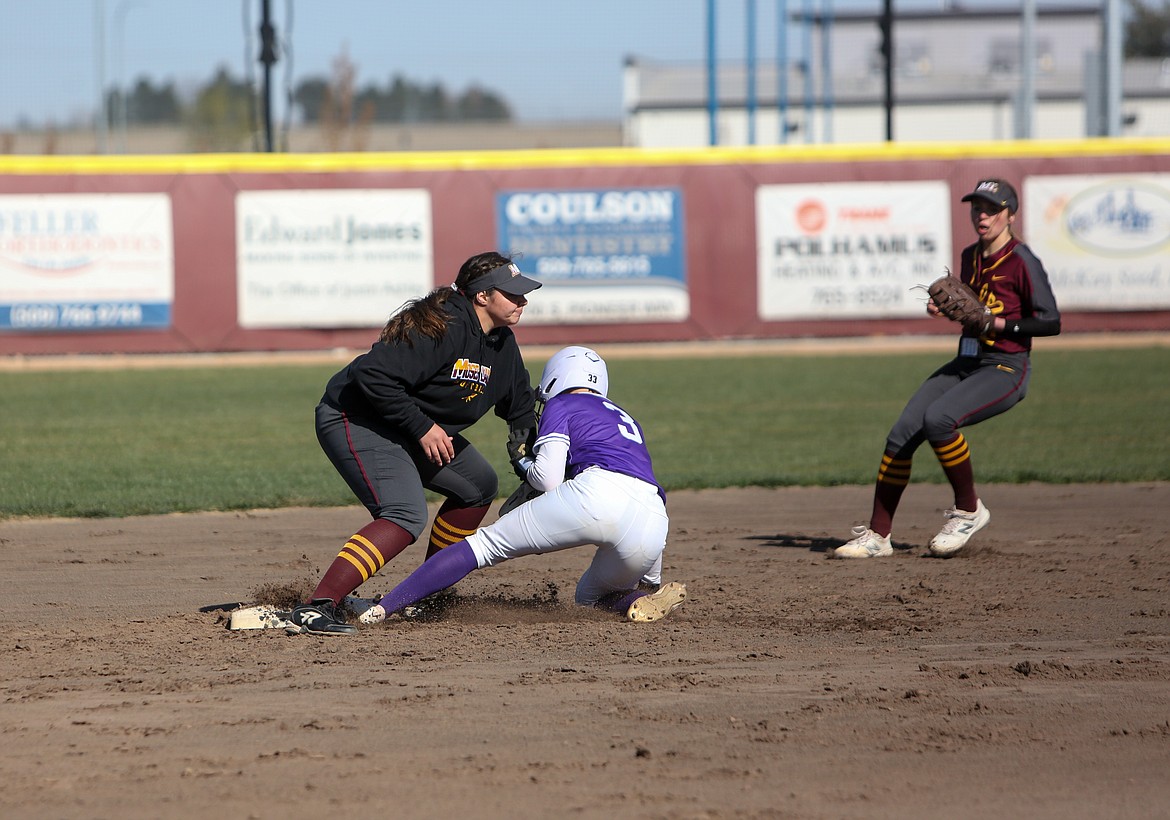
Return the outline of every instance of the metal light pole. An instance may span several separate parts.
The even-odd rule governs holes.
[[[746,43],[747,49],[746,84],[747,144],[756,145],[756,120],[757,100],[756,77],[756,0],[746,0]]]
[[[271,68],[278,60],[275,30],[270,17],[270,0],[262,0],[262,18],[260,27],[261,49],[259,60],[264,65],[263,82],[263,108],[265,131],[265,143],[267,152],[273,152],[273,134],[271,92]]]
[[[777,85],[778,141],[781,145],[787,143],[788,139],[788,15],[787,0],[778,0],[777,17],[777,50],[776,63]]]
[[[1121,134],[1121,118],[1123,58],[1122,13],[1120,0],[1105,0],[1105,32],[1104,55],[1105,74],[1104,91],[1105,136],[1115,137]]]
[[[145,5],[145,0],[120,0],[113,17],[113,29],[114,33],[113,46],[115,64],[119,91],[117,116],[119,143],[119,152],[124,154],[126,150],[127,128],[127,87],[125,83],[124,68],[125,39],[124,34],[125,22],[130,12],[135,8]]]
[[[802,51],[803,55],[802,64],[804,72],[804,115],[805,143],[813,143],[813,127],[815,96],[812,59],[812,29],[814,21],[813,0],[803,0],[802,17]]]
[[[822,133],[822,142],[827,144],[833,142],[833,109],[834,103],[831,40],[833,11],[832,6],[832,0],[822,0],[821,35],[821,57],[822,61],[821,84],[823,100],[822,105],[823,128]]]
[[[1036,0],[1023,0],[1021,15],[1020,83],[1019,98],[1016,115],[1015,134],[1016,139],[1030,139],[1033,135],[1032,131],[1035,105],[1035,72],[1036,58],[1035,39],[1036,17],[1037,13]]]
[[[718,133],[717,129],[718,111],[717,59],[716,54],[716,0],[707,0],[706,6],[707,18],[707,67],[708,143],[712,147],[718,144]]]
[[[109,113],[105,85],[105,7],[104,0],[95,0],[94,15],[95,73],[98,97],[96,129],[97,133],[98,153],[103,154],[107,153],[107,148],[109,129]]]
[[[887,142],[894,142],[893,123],[893,77],[894,53],[892,0],[883,0],[883,8],[879,23],[881,35],[881,50],[884,60],[883,106],[885,111],[885,137]]]

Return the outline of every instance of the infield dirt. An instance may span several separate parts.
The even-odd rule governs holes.
[[[848,562],[825,557],[869,513],[869,487],[717,490],[673,493],[666,578],[688,584],[688,602],[663,622],[633,625],[571,605],[573,585],[591,557],[590,548],[522,559],[468,576],[452,604],[434,619],[363,627],[356,637],[289,636],[278,630],[228,631],[226,612],[200,608],[254,598],[271,585],[309,585],[365,519],[360,507],[88,520],[0,521],[3,645],[0,681],[0,816],[69,818],[364,817],[582,818],[1150,818],[1170,816],[1170,484],[983,487],[992,522],[959,557],[944,561],[923,556],[949,498],[941,485],[911,486],[898,517],[893,557]],[[363,595],[386,591],[422,559],[417,543],[362,589]]]

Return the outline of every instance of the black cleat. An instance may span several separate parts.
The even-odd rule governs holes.
[[[298,631],[332,635],[350,635],[358,633],[357,627],[346,622],[344,618],[338,614],[334,602],[330,599],[315,599],[309,603],[295,606],[290,614],[289,619]]]

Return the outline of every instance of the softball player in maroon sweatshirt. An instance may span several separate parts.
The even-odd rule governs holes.
[[[969,447],[961,429],[1008,411],[1025,397],[1030,379],[1030,353],[1033,337],[1059,335],[1061,328],[1060,314],[1044,267],[1032,251],[1010,233],[1019,205],[1015,189],[1003,179],[985,179],[961,200],[970,203],[970,219],[979,241],[961,251],[960,278],[975,291],[994,316],[989,329],[980,337],[965,331],[959,341],[958,355],[931,375],[914,394],[889,433],[876,482],[872,514],[868,525],[853,528],[853,538],[835,550],[835,556],[845,558],[883,557],[892,554],[891,534],[894,515],[904,490],[910,480],[913,454],[924,441],[930,444],[954,492],[954,506],[946,511],[944,526],[929,544],[930,554],[946,557],[956,554],[991,518],[976,490]],[[940,317],[937,306],[927,303],[928,314]]]

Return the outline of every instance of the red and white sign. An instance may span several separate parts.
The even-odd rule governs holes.
[[[760,186],[756,193],[759,317],[766,321],[804,318],[891,317],[922,315],[925,296],[912,288],[935,280],[952,261],[949,185],[939,181],[891,183],[849,183]]]

